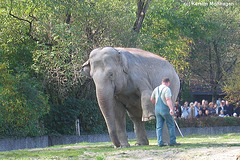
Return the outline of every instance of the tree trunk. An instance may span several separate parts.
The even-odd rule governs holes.
[[[138,0],[137,3],[137,9],[136,16],[136,20],[134,24],[133,29],[135,32],[139,33],[140,30],[147,11],[149,4],[151,0]]]

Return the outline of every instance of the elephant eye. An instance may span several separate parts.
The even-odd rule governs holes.
[[[111,80],[114,80],[114,73],[113,72],[109,72],[108,74],[108,78]]]

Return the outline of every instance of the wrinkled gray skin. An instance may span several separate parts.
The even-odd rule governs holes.
[[[148,145],[149,143],[143,121],[151,120],[154,113],[154,105],[150,102],[150,97],[154,88],[161,84],[161,80],[165,77],[170,78],[171,83],[170,87],[173,95],[172,99],[175,103],[179,91],[180,85],[179,78],[171,64],[162,58],[149,52],[133,48],[118,48],[106,47],[96,49],[91,52],[88,60],[82,65],[82,73],[87,76],[93,78],[96,88],[97,99],[102,113],[105,119],[110,137],[115,147],[126,147],[130,146],[127,139],[126,130],[126,114],[127,112],[133,122],[138,145]],[[169,140],[167,136],[166,141]]]

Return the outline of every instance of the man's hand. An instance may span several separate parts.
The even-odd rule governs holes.
[[[169,98],[166,98],[167,104],[170,110],[170,113],[169,111],[170,115],[172,115],[173,117],[174,114],[172,102],[171,97],[167,97]]]
[[[174,113],[173,109],[170,109],[170,112],[169,112],[172,117],[174,114]]]

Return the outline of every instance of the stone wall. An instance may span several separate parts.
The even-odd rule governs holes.
[[[98,142],[104,142],[111,141],[109,135],[107,134],[99,134],[97,135],[92,135],[70,136],[59,136],[61,137],[53,136],[47,136],[35,137],[31,138],[31,137],[17,139],[11,138],[4,139],[0,139],[0,151],[6,151],[22,149],[31,148],[44,148],[50,146],[58,145],[71,144],[85,142],[93,143]],[[227,126],[225,127],[216,127],[194,128],[181,128],[181,132],[182,132],[184,136],[187,135],[194,135],[192,134],[201,135],[223,134],[226,133],[240,133],[240,126]],[[156,138],[156,132],[155,130],[153,131],[149,131],[147,132],[148,136],[148,138]],[[136,137],[134,133],[130,132],[126,134],[128,134],[128,138],[131,139],[135,139]],[[176,129],[176,135],[180,137],[180,132]]]

